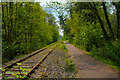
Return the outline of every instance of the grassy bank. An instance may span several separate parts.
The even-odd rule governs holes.
[[[90,51],[88,53],[86,50],[82,45],[78,45],[74,43],[71,43],[71,44],[80,49],[86,52],[92,57],[94,57],[94,58],[103,62],[106,64],[107,64],[112,67],[118,70],[120,70],[120,60],[119,55],[120,51],[118,43],[114,41],[114,42],[109,43],[105,43],[105,45],[99,48],[97,48],[93,45]],[[67,42],[69,42],[68,40]]]

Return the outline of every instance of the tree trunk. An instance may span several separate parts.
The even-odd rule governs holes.
[[[17,12],[17,1],[16,3],[16,10],[15,21],[15,28],[13,29],[17,28],[17,15],[18,17]]]
[[[116,10],[117,20],[117,38],[120,38],[119,33],[120,26],[119,21],[119,16],[120,18],[119,13],[119,11],[117,6],[113,1],[113,5],[115,5],[115,7],[117,11]]]
[[[32,23],[31,21],[31,25],[30,29],[31,33],[31,37],[30,42],[32,42],[32,35],[33,37],[32,30]]]
[[[8,33],[7,31],[8,38],[8,42],[7,40],[8,44],[10,41],[10,37],[9,39],[10,34],[9,30],[10,32],[9,28],[10,30],[10,25],[8,20],[8,24],[7,22],[8,26]],[[9,2],[5,2],[7,3],[7,19],[9,20],[9,10],[8,5],[9,7]]]
[[[103,32],[104,33],[104,37],[107,42],[109,40],[109,38],[105,29],[102,21],[99,15],[98,14],[97,10],[93,1],[91,4],[90,2],[90,5],[95,14],[98,18],[100,24]],[[93,6],[92,4],[93,2]]]
[[[70,6],[70,16],[72,20],[73,18],[72,13],[73,15],[72,7],[72,3]]]
[[[105,15],[106,19],[110,32],[112,39],[115,40],[113,30],[110,23],[107,13],[106,6],[105,7],[105,2],[102,2],[103,8]]]
[[[26,51],[28,51],[27,46],[27,32],[25,30],[25,41],[26,47]]]
[[[11,21],[10,25],[11,23],[10,32],[10,43],[12,41],[13,33],[13,2],[10,2],[10,23]]]
[[[4,16],[5,12],[4,14],[5,6],[6,5],[2,4],[2,22],[5,24],[1,27],[4,29],[5,29],[5,37],[7,32],[6,27],[6,23],[4,19],[6,17]]]

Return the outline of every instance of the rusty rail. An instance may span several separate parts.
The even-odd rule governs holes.
[[[28,73],[27,75],[26,73],[26,79],[30,77],[30,76],[39,65],[48,57],[46,56],[50,56],[48,55],[57,47],[57,43],[54,48],[49,51],[51,52],[49,52],[37,63]]]
[[[50,46],[43,48],[33,52],[30,54],[26,55],[25,57],[22,58],[15,61],[10,64],[7,65],[5,66],[3,66],[4,70],[5,68],[11,68],[12,67],[12,65],[15,65],[16,63],[23,61],[26,59],[30,58],[32,56],[46,49],[49,47],[52,46],[51,44]],[[54,44],[53,44],[54,45]]]
[[[36,66],[33,66],[31,70],[26,74],[24,78],[29,78],[30,76],[39,65],[40,64],[44,61],[51,52],[56,48],[57,44],[53,45],[55,44],[51,45],[47,47],[41,49],[33,52],[30,54],[20,59],[16,60],[17,61],[10,63],[12,64],[9,64],[4,67],[5,69],[9,70],[11,68],[15,65],[17,64],[15,63],[21,62],[29,58],[42,51],[50,47],[51,46],[53,46],[52,50],[51,48],[50,50],[47,54],[46,52],[46,55],[42,57],[42,59],[41,60],[37,62],[38,63],[34,65]],[[9,69],[7,69],[7,68],[8,68]]]

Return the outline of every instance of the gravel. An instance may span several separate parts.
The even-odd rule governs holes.
[[[58,45],[54,51],[53,49],[53,52],[47,57],[49,58],[46,58],[44,62],[41,64],[40,64],[39,68],[35,70],[36,71],[32,74],[32,78],[46,78],[44,77],[49,78],[70,78],[75,76],[74,72],[76,71],[66,71],[65,66],[66,68],[65,59],[69,58],[65,55],[67,55],[64,51],[64,50],[60,48],[60,45]]]

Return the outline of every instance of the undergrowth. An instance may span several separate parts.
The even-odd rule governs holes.
[[[61,40],[60,48],[64,50],[66,54],[66,56],[61,58],[64,60],[65,64],[64,69],[65,67],[66,72],[72,72],[74,73],[70,76],[68,77],[70,78],[74,78],[75,76],[76,71],[77,73],[76,67],[73,61],[72,59],[71,61],[71,59],[67,52],[68,52],[68,50],[66,44],[62,41]]]
[[[22,54],[22,53],[16,56],[11,60],[7,59],[3,59],[2,62],[3,64],[9,62],[9,61],[13,61],[19,58],[21,58],[27,55],[31,54],[32,53]],[[40,49],[42,49],[47,48],[53,45],[58,43],[59,41],[52,43],[51,44],[46,46]]]
[[[61,50],[62,48],[66,53],[68,50],[66,46],[65,43],[61,43],[60,48],[61,46]]]
[[[89,52],[87,52],[83,45],[78,45],[74,43],[70,43],[77,47],[88,53],[91,57],[95,57],[94,58],[104,62],[105,63],[114,68],[118,70],[120,70],[120,54],[119,56],[120,52],[120,41],[112,41],[105,43],[104,42],[101,44],[103,45],[97,48],[95,45],[92,45],[92,47]],[[68,40],[67,42],[69,42]]]
[[[22,68],[20,65],[21,65],[21,63],[17,63],[17,66],[13,66],[14,71],[12,72],[11,71],[7,71],[7,69],[2,69],[2,72],[3,72],[2,80],[6,80],[6,79],[12,79],[12,77],[7,77],[7,78],[5,78],[5,74],[9,74],[9,73],[17,78],[16,79],[25,78],[26,76],[25,75],[28,74],[28,71],[30,71],[30,69],[27,69],[27,68]],[[18,72],[15,72],[15,69],[19,69],[19,71]],[[24,74],[23,76],[22,74]],[[26,71],[27,71],[27,72]]]

